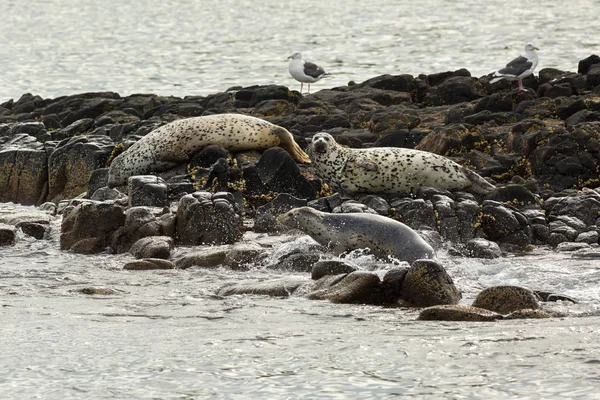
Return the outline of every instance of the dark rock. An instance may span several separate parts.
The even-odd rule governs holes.
[[[290,229],[276,221],[278,216],[287,212],[294,208],[302,207],[307,205],[306,199],[300,199],[292,196],[286,193],[283,193],[278,195],[270,202],[258,208],[257,207],[254,228],[254,232],[282,232]]]
[[[163,178],[152,175],[144,175],[142,176],[133,176],[128,179],[129,207],[143,206],[156,207],[164,207],[168,205],[167,185]]]
[[[591,248],[591,247],[588,243],[578,242],[580,243],[572,242],[563,242],[557,245],[555,250],[558,252],[573,252],[583,250],[587,250]]]
[[[437,225],[435,217],[433,204],[429,201],[418,199],[402,198],[391,203],[390,215],[414,229],[418,229],[435,228]]]
[[[354,200],[347,200],[339,206],[334,208],[332,211],[334,213],[363,213],[378,214],[377,212],[366,205],[358,202]]]
[[[96,190],[92,196],[89,199],[102,202],[109,200],[114,200],[123,199],[128,196],[117,189],[105,186]],[[88,198],[87,196],[84,198]]]
[[[16,227],[4,223],[0,223],[0,246],[11,246],[15,244],[17,239],[16,231]]]
[[[476,236],[476,233],[479,228],[482,211],[479,203],[473,200],[464,200],[456,203],[455,211],[457,220],[457,225],[459,234],[462,241],[468,240]]]
[[[0,188],[0,202],[12,202],[27,205],[41,204],[45,200],[48,188],[48,166],[46,151],[43,145],[27,134],[19,134],[10,139],[0,147]]]
[[[104,296],[117,294],[114,290],[105,288],[103,288],[87,287],[79,290],[77,291],[79,292],[86,295],[99,295]]]
[[[489,322],[498,320],[503,318],[502,315],[495,312],[480,308],[464,305],[453,304],[449,305],[440,305],[428,307],[420,311],[418,318],[418,320],[449,321]]]
[[[490,259],[497,258],[501,256],[502,252],[500,248],[497,243],[481,238],[470,239],[466,244],[466,251],[470,257]]]
[[[41,223],[29,221],[24,221],[17,224],[16,227],[17,229],[21,229],[25,234],[33,237],[39,240],[43,239],[46,233],[49,229],[49,225],[46,223]]]
[[[99,168],[92,171],[89,179],[86,198],[91,198],[96,191],[101,188],[107,186],[108,180],[109,168]]]
[[[483,212],[482,221],[483,229],[489,239],[492,240],[512,244],[523,247],[533,242],[533,232],[526,217],[513,207],[489,200],[483,201]]]
[[[451,278],[447,273],[441,264],[433,260],[416,260],[412,264],[407,273],[402,284],[401,300],[409,305],[415,307],[425,307],[444,304],[456,304],[460,300],[462,296],[460,292],[455,286]]]
[[[288,297],[304,285],[306,285],[306,281],[297,279],[282,279],[263,282],[255,282],[233,283],[223,286],[215,293],[220,296],[241,295],[245,294],[264,295],[276,297]]]
[[[375,147],[392,147],[411,148],[415,148],[419,143],[426,135],[426,133],[415,130],[410,130],[400,129],[384,135],[376,140],[373,145]]]
[[[599,64],[595,64],[591,66],[586,75],[588,86],[590,88],[594,88],[600,85],[600,62]]]
[[[114,144],[108,137],[102,136],[82,136],[64,140],[59,143],[57,148],[51,154],[48,161],[49,188],[48,199],[55,202],[65,199],[71,199],[87,191],[91,175],[93,170],[104,167],[109,155],[114,148]]]
[[[57,130],[53,132],[53,136],[55,140],[62,140],[67,138],[71,138],[78,135],[82,134],[88,131],[94,124],[94,120],[90,118],[86,118],[82,119],[76,120],[64,128]],[[60,122],[64,124],[65,118]]]
[[[157,270],[174,269],[175,265],[170,261],[162,259],[146,258],[126,263],[122,269],[129,270]]]
[[[87,254],[100,252],[109,246],[112,235],[124,224],[125,220],[124,208],[115,204],[109,202],[105,203],[85,202],[65,212],[61,227],[60,246],[61,250],[70,250],[76,252]]]
[[[583,74],[587,74],[590,69],[593,65],[600,64],[600,57],[597,55],[592,55],[578,62],[578,73]]]
[[[125,213],[125,220],[121,228],[117,229],[112,237],[111,244],[111,248],[114,253],[121,253],[129,251],[132,245],[141,239],[146,237],[165,236],[173,237],[175,230],[175,215],[168,210],[164,209],[140,206],[127,209]]]
[[[494,286],[486,289],[479,293],[473,303],[474,307],[482,308],[502,314],[507,314],[513,311],[524,309],[539,309],[539,297],[531,290],[516,286]]]
[[[456,76],[446,80],[437,86],[434,92],[429,94],[424,101],[432,105],[454,104],[471,101],[485,96],[485,89],[479,80],[475,78],[464,76]]]
[[[131,247],[129,251],[136,259],[151,258],[168,259],[174,246],[173,238],[166,236],[149,236],[137,240]]]
[[[222,158],[227,159],[230,154],[226,149],[219,145],[208,145],[198,152],[193,155],[188,165],[190,170],[197,167],[208,168],[212,166],[218,160]]]
[[[328,275],[332,275],[347,274],[356,271],[356,268],[342,261],[334,260],[324,260],[317,262],[313,264],[311,275],[311,279],[318,280],[324,276]]]
[[[305,272],[311,272],[314,266],[321,258],[321,254],[312,252],[308,253],[296,253],[290,254],[277,262],[276,264],[269,266],[270,269],[274,269],[286,271]]]
[[[582,109],[582,110],[575,113],[568,117],[565,122],[567,127],[573,127],[580,124],[587,122],[596,121],[600,121],[600,112],[596,111],[591,111],[586,109]]]
[[[178,204],[176,230],[178,243],[191,245],[204,244],[221,244],[234,243],[242,238],[242,211],[237,205],[232,193],[220,193],[196,192],[182,197]]]
[[[502,187],[498,187],[491,191],[485,198],[485,200],[492,200],[498,202],[507,202],[515,206],[540,205],[540,201],[539,197],[530,192],[528,189],[521,185],[509,184]]]
[[[283,193],[287,193],[295,197],[302,198],[313,199],[317,196],[315,190],[303,174],[302,175],[296,163],[286,151],[279,147],[273,147],[265,151],[256,166],[256,170],[262,182],[274,192]]]
[[[319,300],[328,300],[335,303],[360,304],[376,304],[380,301],[379,290],[380,280],[378,276],[370,272],[356,271],[348,274],[334,284],[328,287],[311,292],[306,296],[310,299]],[[327,276],[320,279],[326,279],[333,276]]]
[[[378,196],[372,195],[366,195],[359,198],[360,202],[367,206],[368,208],[377,212],[378,214],[386,216],[389,214],[390,206],[388,202],[384,199]]]

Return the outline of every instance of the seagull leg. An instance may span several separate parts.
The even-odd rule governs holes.
[[[523,84],[522,86],[522,81],[520,78],[518,81],[519,87],[519,91],[524,91]]]
[[[302,94],[303,87],[303,83],[301,81],[301,88],[300,93]]]
[[[310,95],[310,83],[308,83],[308,89],[307,94]]]

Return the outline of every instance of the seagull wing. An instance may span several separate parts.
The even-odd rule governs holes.
[[[519,56],[507,64],[505,68],[500,69],[497,73],[501,74],[518,76],[520,75],[532,67],[533,63],[527,58],[523,56]]]
[[[313,78],[317,78],[324,74],[325,74],[325,72],[323,68],[313,63],[309,62],[305,62],[304,65],[304,73],[309,76]]]

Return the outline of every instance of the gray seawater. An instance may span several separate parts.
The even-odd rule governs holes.
[[[128,255],[77,255],[58,251],[59,221],[55,221],[50,239],[39,241],[21,235],[18,245],[0,249],[0,399],[26,399],[373,398],[480,399],[599,398],[600,388],[600,263],[542,249],[526,256],[487,261],[449,257],[443,250],[439,255],[469,304],[480,289],[497,284],[512,284],[559,292],[581,300],[578,305],[556,304],[554,308],[572,313],[570,318],[489,323],[415,322],[416,314],[407,310],[331,304],[298,298],[274,299],[257,296],[216,297],[213,291],[229,281],[274,279],[290,274],[254,265],[247,273],[225,269],[139,272],[121,270]],[[419,2],[365,1],[196,1],[152,0],[146,1],[0,0],[0,102],[29,92],[49,98],[87,91],[114,91],[123,95],[146,92],[178,96],[215,93],[232,86],[274,83],[296,87],[287,70],[286,56],[295,49],[321,64],[334,75],[314,85],[313,90],[337,86],[386,73],[430,73],[467,67],[476,77],[493,71],[520,52],[524,42],[532,39],[540,49],[540,66],[576,70],[578,60],[600,51],[600,38],[594,33],[600,10],[599,1],[480,2],[423,0]],[[273,248],[307,245],[307,237],[247,235],[244,240]],[[113,296],[86,296],[77,291],[86,287],[112,288]],[[15,213],[22,207],[0,203],[0,215]],[[367,269],[373,260],[358,258],[354,262]]]
[[[298,296],[285,299],[252,296],[217,297],[213,293],[224,283],[307,276],[253,265],[247,273],[223,268],[158,271],[124,271],[122,265],[133,258],[127,255],[79,255],[58,251],[59,218],[48,238],[40,241],[21,235],[15,247],[2,248],[0,258],[0,399],[222,399],[387,398],[391,397],[423,399],[597,399],[600,392],[600,261],[577,259],[542,248],[529,255],[491,260],[455,258],[440,250],[438,256],[463,293],[463,304],[469,304],[480,289],[496,284],[513,284],[565,294],[580,300],[579,304],[556,303],[551,308],[572,314],[565,318],[477,323],[416,321],[416,311],[366,306],[332,304],[325,301],[310,301]],[[272,236],[247,233],[243,240],[271,249],[273,259],[287,247],[305,248],[312,240],[306,236]],[[115,295],[83,295],[79,290],[90,287],[112,289]],[[0,206],[0,218],[28,208],[6,204]],[[358,256],[350,261],[368,270],[374,263],[368,256]],[[191,249],[179,248],[178,255]]]
[[[101,0],[1,0],[0,8],[0,102],[28,92],[50,98],[88,91],[114,91],[124,95],[135,93],[155,93],[163,95],[207,95],[238,85],[279,84],[299,89],[287,71],[287,56],[294,50],[301,50],[306,58],[322,65],[332,76],[313,85],[313,90],[344,85],[351,80],[359,82],[381,74],[421,74],[466,68],[475,76],[482,76],[500,68],[523,51],[524,42],[532,41],[541,49],[539,68],[553,67],[576,72],[578,61],[593,53],[600,54],[600,37],[597,33],[600,0],[545,0],[530,2],[511,0],[424,0],[416,2],[381,0],[299,0],[295,1],[209,0],[194,1],[166,0],[131,1]]]

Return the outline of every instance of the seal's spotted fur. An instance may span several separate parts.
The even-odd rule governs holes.
[[[177,120],[156,129],[141,139],[112,161],[110,168],[108,185],[113,186],[125,184],[128,177],[167,169],[178,163],[187,161],[196,151],[210,144],[218,144],[231,151],[239,151],[251,149],[263,149],[279,145],[286,149],[297,161],[310,163],[309,158],[294,140],[292,135],[285,129],[262,119],[238,114],[220,114],[214,115]]]
[[[414,194],[419,187],[427,186],[451,190],[465,189],[480,194],[487,193],[495,187],[474,172],[442,156],[432,153],[417,150],[401,148],[382,148],[354,149],[341,147],[329,133],[322,132],[314,135],[309,152],[317,174],[335,189],[349,194],[364,193]]]
[[[278,217],[278,221],[290,227],[300,229],[322,245],[330,247],[334,253],[338,254],[349,251],[368,248],[372,254],[379,258],[386,259],[390,257],[411,263],[417,259],[434,257],[434,252],[431,246],[416,232],[405,224],[380,215],[365,213],[324,213],[310,207],[300,207]]]

